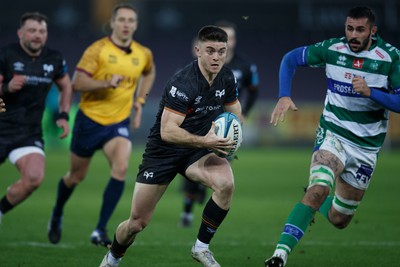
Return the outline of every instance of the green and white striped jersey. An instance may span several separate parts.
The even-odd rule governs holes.
[[[345,37],[326,40],[307,47],[305,57],[307,65],[313,67],[325,67],[327,79],[327,94],[325,100],[325,106],[320,119],[320,125],[338,135],[346,141],[358,146],[369,150],[378,151],[384,142],[388,126],[388,110],[383,107],[374,101],[357,93],[353,90],[352,81],[353,77],[360,76],[364,78],[369,87],[375,88],[389,93],[392,88],[400,87],[400,60],[399,62],[400,53],[398,49],[382,40],[379,36],[375,36],[373,44],[369,50],[356,53],[351,50]]]

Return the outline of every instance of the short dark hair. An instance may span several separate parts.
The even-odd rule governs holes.
[[[45,15],[41,13],[37,12],[27,12],[22,15],[20,19],[20,27],[24,26],[25,22],[28,20],[34,20],[40,22],[44,22],[48,23],[48,17]]]
[[[211,41],[222,42],[226,42],[228,41],[228,37],[226,32],[222,29],[216,26],[212,25],[208,25],[201,28],[198,33],[197,39],[200,41]]]
[[[133,11],[138,15],[138,11],[136,7],[129,3],[121,3],[116,5],[115,5],[112,10],[112,13],[111,20],[114,20],[117,14],[118,10],[123,8],[132,10]]]
[[[347,16],[348,17],[356,19],[366,18],[368,19],[368,23],[372,26],[375,26],[375,20],[376,18],[374,13],[372,9],[366,6],[358,6],[354,7],[348,11]]]

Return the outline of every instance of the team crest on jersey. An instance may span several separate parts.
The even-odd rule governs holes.
[[[50,73],[54,71],[54,66],[50,64],[44,64],[43,67],[44,73],[45,71],[45,76],[46,76]]]
[[[215,96],[221,98],[225,95],[225,89],[221,90],[216,90]]]
[[[364,61],[363,59],[356,59],[358,58],[354,59],[353,63],[353,67],[355,68],[362,69]]]
[[[134,66],[138,66],[139,64],[139,59],[137,58],[132,58],[132,63]]]
[[[109,55],[108,60],[108,62],[112,64],[116,64],[117,62],[117,57],[114,55]]]
[[[378,69],[379,65],[376,61],[372,62],[370,65],[370,69],[376,71]]]
[[[23,71],[24,69],[24,64],[21,62],[16,62],[12,65],[14,65],[14,70],[17,71]]]

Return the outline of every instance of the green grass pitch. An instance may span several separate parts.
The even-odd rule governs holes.
[[[301,197],[303,188],[307,182],[310,151],[305,149],[291,150],[284,150],[264,148],[255,150],[242,148],[238,154],[239,159],[233,162],[233,167],[236,178],[236,189],[231,209],[226,219],[214,237],[211,247],[221,265],[232,267],[263,266],[265,258],[271,256],[287,216],[295,204]],[[66,172],[69,162],[69,153],[65,151],[51,151],[47,152],[46,178],[41,187],[26,201],[5,216],[0,227],[0,266],[11,267],[98,266],[106,252],[105,248],[93,246],[89,241],[89,236],[96,224],[103,191],[109,176],[108,164],[101,153],[95,155],[87,178],[75,191],[65,209],[62,241],[57,245],[50,244],[47,239],[47,224],[55,198],[58,179]],[[398,193],[400,186],[399,166],[400,152],[385,150],[381,152],[371,185],[350,226],[343,230],[337,230],[320,215],[316,214],[316,223],[308,229],[306,234],[289,258],[287,266],[300,267],[321,266],[336,267],[369,266],[390,267],[398,265],[400,261],[400,210]],[[138,236],[135,244],[129,249],[120,266],[132,266],[191,267],[200,266],[190,257],[190,249],[196,237],[202,209],[199,205],[195,207],[195,226],[188,229],[177,228],[177,224],[182,205],[182,196],[179,191],[180,179],[176,178],[160,202],[148,228]],[[124,194],[108,226],[111,236],[118,224],[129,216],[131,196],[136,173],[143,149],[139,147],[134,147]],[[17,177],[17,173],[12,165],[5,163],[0,168],[0,198],[4,195],[7,188]]]

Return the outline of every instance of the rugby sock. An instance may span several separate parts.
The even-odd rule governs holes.
[[[63,213],[63,209],[65,204],[71,195],[75,187],[70,188],[66,186],[66,185],[62,176],[59,182],[58,187],[57,197],[55,206],[53,210],[53,217],[61,217]]]
[[[6,196],[6,195],[1,199],[0,204],[0,210],[3,215],[13,208],[15,207],[8,201],[8,200]]]
[[[108,184],[109,185],[107,185],[103,194],[103,200],[101,209],[100,213],[100,217],[97,225],[97,229],[105,229],[108,221],[112,214],[123,192],[124,186],[124,181],[119,181],[112,177],[111,176]]]
[[[211,240],[215,233],[227,214],[229,210],[223,210],[215,203],[211,197],[207,203],[204,209],[202,216],[202,222],[197,237],[200,241],[204,243],[209,244]]]
[[[123,257],[127,250],[130,246],[132,244],[126,245],[122,245],[118,242],[116,238],[116,234],[114,234],[113,242],[112,242],[111,246],[110,251],[113,257],[117,259]]]
[[[320,214],[324,216],[325,218],[329,220],[329,211],[332,205],[334,197],[332,196],[328,196],[323,203],[319,209]]]
[[[285,225],[276,249],[285,250],[289,254],[300,240],[304,234],[306,230],[314,215],[315,211],[310,207],[299,202],[294,208],[288,218]]]
[[[190,214],[192,212],[194,201],[187,197],[185,197],[184,200],[184,212],[188,214]]]

